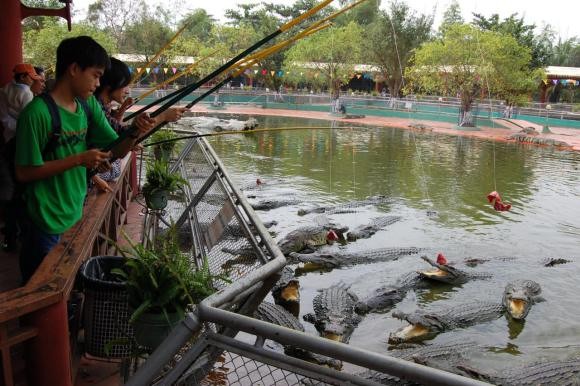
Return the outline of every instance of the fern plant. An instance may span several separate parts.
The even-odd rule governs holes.
[[[130,307],[134,310],[128,322],[133,323],[144,313],[162,313],[168,321],[169,315],[177,313],[182,317],[185,313],[189,305],[198,303],[215,292],[213,282],[217,279],[228,281],[228,278],[212,275],[206,259],[201,267],[197,268],[191,262],[189,256],[179,250],[175,232],[172,227],[163,239],[157,241],[150,250],[141,244],[136,244],[128,240],[130,246],[120,252],[128,259],[122,269],[115,269],[111,271],[122,278],[125,282]]]
[[[178,174],[170,172],[168,162],[160,160],[156,160],[148,163],[146,169],[146,182],[143,186],[143,192],[146,194],[158,190],[162,190],[172,192],[182,188],[187,184],[187,181]]]

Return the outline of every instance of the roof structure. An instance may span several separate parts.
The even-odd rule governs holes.
[[[576,80],[580,80],[580,67],[572,67],[552,66],[548,66],[545,70],[548,79],[563,79]]]

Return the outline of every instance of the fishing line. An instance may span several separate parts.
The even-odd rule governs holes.
[[[420,176],[422,192],[426,197],[430,206],[432,206],[432,202],[429,195],[427,181],[425,171],[423,165],[421,154],[417,141],[414,130],[411,128],[411,134],[419,163],[420,170],[421,176]],[[389,20],[391,27],[398,61],[401,78],[401,88],[405,87],[405,80],[402,69],[402,65],[398,48],[396,32],[393,23],[392,19],[392,15],[389,15]],[[408,108],[408,117],[411,121],[411,112]],[[393,96],[390,97],[393,98]]]

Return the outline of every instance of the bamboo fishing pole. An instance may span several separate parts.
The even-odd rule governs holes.
[[[158,59],[161,55],[181,34],[191,23],[193,21],[191,20],[185,23],[174,35],[165,45],[161,47],[151,60],[146,63],[145,66],[138,70],[137,74],[131,79],[130,85],[136,82],[138,78],[142,75],[143,71],[147,68]]]
[[[308,11],[294,19],[283,25],[277,30],[254,44],[205,77],[199,81],[184,87],[169,95],[151,103],[126,117],[124,121],[128,120],[171,97],[171,99],[151,114],[153,118],[158,115],[192,92],[218,75],[227,70],[233,65],[256,49],[265,44],[284,32],[299,24],[332,2],[334,0],[324,0]]]
[[[265,128],[260,129],[240,130],[234,130],[217,132],[198,134],[188,135],[159,141],[142,145],[145,147],[155,146],[187,139],[227,135],[240,134],[248,134],[270,132],[305,130],[320,130],[341,129],[365,129],[361,126],[347,126],[343,127],[321,126],[310,127],[302,126],[298,126],[296,127]]]
[[[232,75],[227,77],[209,90],[199,96],[185,106],[186,109],[190,109],[194,105],[221,87],[230,80],[240,74],[259,60],[285,47],[298,39],[303,38],[312,34],[331,25],[329,21],[334,18],[367,0],[359,0],[328,16],[314,23],[310,26],[293,37],[285,41],[251,55],[252,59],[248,61]],[[140,143],[167,124],[164,122],[151,130],[136,142]]]
[[[222,49],[216,49],[216,50],[195,62],[189,65],[181,72],[174,75],[168,79],[161,83],[155,87],[147,91],[134,99],[133,105],[150,95],[157,90],[166,85],[176,80],[192,71],[195,68],[209,58],[210,58]]]
[[[253,55],[251,60],[247,61],[241,66],[231,75],[225,78],[209,90],[199,96],[185,106],[186,109],[189,109],[209,95],[224,85],[228,81],[244,72],[247,69],[252,66],[258,61],[287,46],[300,38],[303,38],[330,26],[332,24],[328,22],[324,24],[310,27],[291,38],[272,47],[263,50]],[[167,124],[167,122],[163,122],[138,139],[137,144],[142,142]]]

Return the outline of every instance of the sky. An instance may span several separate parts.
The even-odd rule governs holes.
[[[549,23],[557,34],[566,39],[575,36],[580,37],[580,23],[577,18],[580,13],[580,1],[574,0],[459,0],[463,16],[466,21],[471,21],[473,12],[489,16],[494,13],[499,13],[501,18],[507,17],[513,13],[517,13],[523,17],[527,24],[535,24],[540,28]],[[204,8],[210,14],[220,21],[224,21],[224,13],[226,9],[235,8],[237,4],[259,3],[262,1],[250,0],[215,0],[211,1],[181,0],[172,0],[175,12],[185,14],[189,11],[196,8]],[[435,11],[435,29],[439,25],[444,11],[450,4],[452,0],[402,0],[418,12],[431,14]],[[84,18],[88,5],[96,0],[73,0],[73,6],[76,11],[74,19],[78,20]],[[293,4],[293,0],[265,0],[269,2],[283,4]],[[145,0],[148,4],[155,5],[160,3],[167,4],[167,0]],[[381,8],[386,8],[388,1],[382,0]],[[333,5],[337,6],[339,1],[335,1]],[[537,28],[536,33],[541,32]]]

